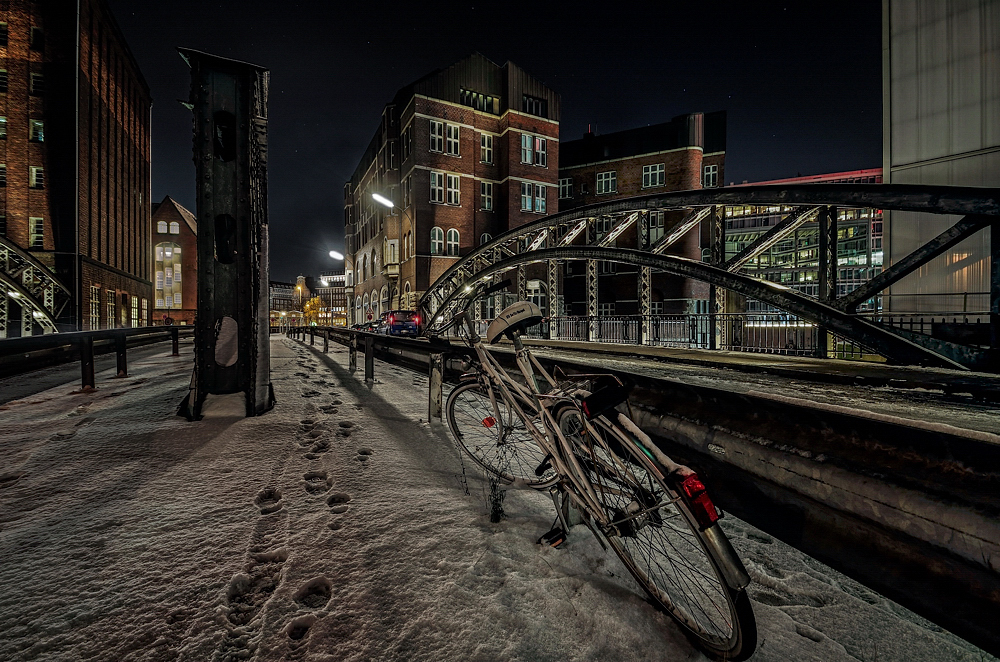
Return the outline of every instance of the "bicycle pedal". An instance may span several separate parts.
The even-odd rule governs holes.
[[[538,539],[537,543],[557,548],[566,541],[567,534],[562,528],[557,526],[544,534]]]

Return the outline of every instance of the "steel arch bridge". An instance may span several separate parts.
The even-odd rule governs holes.
[[[33,324],[40,325],[44,333],[58,332],[56,321],[72,297],[70,292],[52,273],[46,266],[5,237],[0,236],[0,284],[4,289],[0,298],[0,338],[9,337],[10,312],[11,303],[21,307],[21,336],[32,335]]]
[[[435,330],[465,305],[468,288],[512,270],[517,274],[517,298],[526,299],[526,264],[546,263],[549,293],[557,292],[560,263],[570,260],[586,260],[588,315],[597,315],[597,261],[631,264],[639,267],[638,290],[640,313],[649,315],[651,294],[651,275],[654,270],[702,281],[713,287],[714,312],[721,312],[726,290],[757,299],[822,327],[870,349],[896,363],[930,365],[963,369],[1000,370],[996,340],[1000,294],[1000,237],[1000,190],[990,188],[867,184],[806,184],[739,187],[675,192],[621,199],[553,214],[502,234],[456,262],[424,293],[418,305]],[[994,344],[990,349],[945,341],[867,321],[856,314],[858,306],[961,241],[993,225],[993,262],[990,297]],[[836,297],[837,242],[837,208],[871,208],[961,216],[957,223],[846,296]],[[813,219],[819,222],[819,297],[808,296],[778,284],[737,273],[745,264]],[[780,221],[732,259],[725,260],[725,206],[778,206],[788,210]],[[668,249],[697,228],[705,221],[711,224],[712,263],[700,262],[666,254]],[[649,213],[656,211],[683,212],[657,242],[649,241]],[[637,232],[639,250],[615,248],[615,240],[627,231]],[[598,220],[607,232],[597,232]]]

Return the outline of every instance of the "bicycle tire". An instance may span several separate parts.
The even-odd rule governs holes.
[[[526,429],[526,424],[505,401],[499,389],[494,387],[494,395],[499,411],[499,421],[485,386],[476,381],[469,381],[454,388],[446,401],[446,417],[450,431],[460,446],[483,470],[507,483],[536,488],[548,487],[559,479],[550,466],[539,476],[536,471],[546,459],[546,453]],[[530,416],[536,417],[535,405],[518,396],[517,405]],[[536,423],[541,434],[541,423]]]
[[[706,536],[672,486],[646,467],[653,466],[663,477],[666,473],[655,459],[642,452],[633,436],[602,417],[590,422],[603,438],[591,441],[592,434],[580,435],[582,416],[576,407],[564,407],[555,414],[561,431],[573,445],[580,464],[586,473],[611,524],[607,529],[602,529],[603,536],[656,606],[672,616],[695,645],[716,658],[735,661],[747,659],[756,650],[757,630],[751,603],[745,590],[734,590],[727,585],[721,568],[723,563],[706,543]]]

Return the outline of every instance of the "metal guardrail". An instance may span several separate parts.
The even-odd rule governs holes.
[[[194,327],[169,326],[165,327],[146,327],[51,334],[4,339],[0,340],[0,376],[8,376],[25,373],[45,367],[79,360],[81,364],[81,382],[84,389],[95,389],[94,355],[114,351],[117,356],[117,373],[122,376],[127,375],[127,350],[130,345],[134,347],[168,340],[172,340],[172,355],[179,356],[179,338],[193,335]]]
[[[630,398],[635,420],[667,454],[693,467],[711,483],[716,504],[751,524],[865,584],[995,655],[1000,653],[1000,632],[994,627],[1000,608],[1000,571],[995,560],[1000,557],[1000,492],[996,488],[1000,459],[995,443],[978,435],[919,427],[901,420],[886,420],[843,408],[815,406],[810,403],[620,372],[637,385]],[[288,336],[328,349],[331,341],[350,347],[349,368],[356,371],[359,351],[364,353],[366,381],[374,380],[374,358],[430,374],[430,415],[441,417],[442,381],[457,379],[472,352],[462,345],[386,336],[340,328],[305,327],[288,330]],[[596,367],[585,360],[558,360],[565,372],[592,372]],[[503,365],[514,368],[513,352],[501,346],[495,354]],[[554,361],[535,355],[549,369]],[[997,392],[995,379],[983,388]]]

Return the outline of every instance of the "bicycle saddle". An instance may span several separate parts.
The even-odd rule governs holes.
[[[501,311],[489,326],[486,335],[487,341],[491,344],[498,342],[503,335],[518,331],[522,333],[529,327],[539,323],[544,319],[540,309],[536,304],[526,301],[522,301],[512,305]]]

